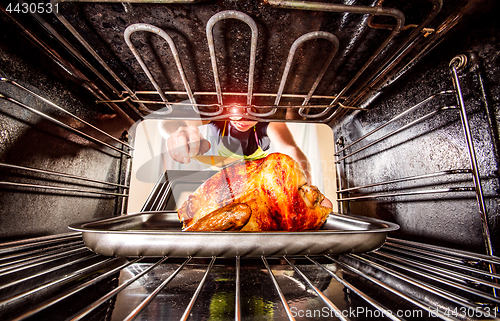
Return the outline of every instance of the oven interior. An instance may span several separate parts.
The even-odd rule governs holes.
[[[7,320],[171,320],[281,319],[400,320],[432,319],[455,320],[497,319],[499,300],[497,294],[499,188],[498,165],[499,155],[500,83],[498,3],[491,1],[387,1],[311,2],[271,0],[259,2],[233,1],[146,1],[116,2],[94,1],[10,2],[1,0],[0,57],[1,158],[0,163],[0,317]],[[144,211],[174,210],[181,190],[192,190],[215,172],[162,167],[145,190],[131,184],[139,178],[136,161],[140,152],[162,159],[165,151],[151,152],[154,134],[139,143],[136,133],[142,124],[166,120],[228,120],[238,105],[241,117],[252,120],[328,127],[317,140],[330,140],[332,148],[323,149],[322,172],[334,179],[334,210],[347,215],[372,217],[396,223],[401,229],[390,234],[383,247],[367,254],[246,257],[109,257],[92,253],[83,243],[81,234],[67,230],[70,224],[129,214],[132,207]],[[138,206],[129,202],[140,193]]]

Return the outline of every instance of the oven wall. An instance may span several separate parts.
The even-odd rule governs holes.
[[[121,210],[120,197],[76,192],[60,191],[22,186],[5,185],[3,182],[40,185],[111,192],[122,192],[115,189],[104,189],[105,185],[65,178],[0,167],[0,240],[13,240],[19,238],[70,232],[68,225],[75,223],[113,215]],[[123,170],[127,161],[117,152],[93,143],[52,123],[10,101],[0,98],[0,163],[71,174],[98,180],[116,183],[124,180]],[[109,131],[118,138],[126,128],[124,121],[108,108],[97,106],[94,97],[69,81],[71,76],[47,57],[43,51],[25,38],[21,30],[2,13],[0,20],[0,76],[15,81],[83,119]],[[2,80],[0,84],[0,93],[21,102],[54,118],[100,139],[105,140],[101,135],[62,113],[28,93]],[[119,143],[108,142],[119,147]]]
[[[500,6],[498,2],[490,11],[476,14],[437,47],[397,84],[387,89],[369,107],[369,111],[351,114],[333,127],[335,138],[343,137],[347,145],[404,111],[439,91],[454,89],[448,64],[456,54],[476,54],[479,67],[477,71],[467,69],[460,77],[462,84],[485,196],[493,245],[498,253],[499,245],[499,196],[498,164],[499,156],[500,74],[500,25],[496,15]],[[340,166],[344,175],[343,188],[363,185],[400,178],[470,167],[464,135],[458,112],[454,110],[440,112],[430,119],[413,126],[343,161]],[[480,215],[474,192],[429,194],[418,196],[380,197],[350,202],[344,210],[352,214],[377,217],[401,224],[398,236],[408,239],[451,246],[462,249],[484,252]],[[371,195],[388,192],[394,193],[461,186],[473,186],[470,173],[425,179],[362,189],[358,195]],[[418,118],[443,106],[457,105],[455,95],[435,99],[346,151],[351,152]],[[485,96],[480,90],[478,74],[484,80]]]

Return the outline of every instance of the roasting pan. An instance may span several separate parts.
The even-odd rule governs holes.
[[[296,232],[229,232],[224,231],[210,232],[185,232],[181,230],[182,225],[175,211],[164,211],[160,212],[144,212],[90,222],[72,225],[70,229],[82,232],[86,246],[96,253],[109,256],[159,256],[182,257],[188,256],[205,257],[228,257],[241,256],[249,257],[295,255],[317,255],[367,252],[377,249],[383,245],[389,232],[400,228],[397,224],[366,217],[354,217],[333,213],[329,217],[323,226],[319,230]]]

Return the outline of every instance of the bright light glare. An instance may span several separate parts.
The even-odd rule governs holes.
[[[237,115],[235,116],[231,116],[230,119],[233,120],[239,120],[243,117],[240,116],[243,114],[243,109],[241,106],[235,105],[229,108],[229,113],[232,115]]]

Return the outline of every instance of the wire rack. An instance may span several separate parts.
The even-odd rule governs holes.
[[[72,193],[84,196],[89,195],[100,197],[116,197],[124,200],[128,198],[129,185],[121,184],[93,179],[86,177],[38,168],[36,168],[14,164],[0,163],[0,167],[6,172],[16,173],[26,175],[32,179],[41,180],[44,184],[27,183],[16,181],[0,181],[0,186],[7,188],[33,189],[41,193],[64,192]],[[133,148],[128,143],[123,140],[118,139],[54,103],[23,86],[15,81],[5,78],[0,78],[0,82],[5,83],[14,88],[18,89],[24,94],[42,102],[52,109],[51,113],[55,112],[59,112],[90,130],[91,134],[85,132],[81,130],[76,126],[72,126],[66,122],[60,120],[48,113],[24,103],[19,100],[0,93],[0,99],[7,101],[17,108],[15,112],[20,114],[23,111],[36,115],[49,122],[53,125],[78,136],[90,142],[102,147],[101,152],[112,157],[119,158],[123,157],[130,168],[131,156],[130,152]],[[126,202],[122,202],[121,214],[125,212],[125,206]],[[109,143],[101,139],[95,138],[99,135],[104,136]],[[47,184],[55,181],[60,184]],[[130,181],[126,177],[125,182]],[[82,185],[88,185],[83,189]]]
[[[442,91],[434,94],[399,114],[346,146],[342,141],[338,142],[335,157],[339,177],[343,176],[343,162],[363,151],[382,142],[390,137],[401,133],[415,125],[431,119],[441,113],[458,113],[462,124],[463,136],[467,149],[467,156],[470,164],[470,168],[455,168],[437,172],[408,177],[402,177],[360,186],[347,187],[339,186],[338,193],[338,200],[341,211],[346,211],[345,202],[356,201],[376,198],[445,193],[475,193],[482,224],[482,231],[487,253],[493,254],[488,218],[475,149],[458,74],[458,70],[463,69],[467,62],[467,57],[463,55],[458,55],[450,63],[450,72],[455,90]],[[424,179],[443,176],[449,178],[453,176],[464,176],[473,182],[473,187],[465,186],[407,191],[395,191],[390,189],[385,193],[371,192],[372,188],[410,181],[415,182]],[[457,105],[443,106],[439,104],[434,110],[389,132],[381,137],[377,138],[361,147],[359,145],[387,126],[394,123],[436,99],[445,96],[455,98]],[[355,195],[361,191],[364,195]],[[337,181],[342,185],[342,180]]]
[[[19,241],[0,245],[0,314],[4,320],[21,320],[57,317],[69,320],[99,319],[128,320],[181,320],[217,317],[222,320],[237,320],[264,317],[293,320],[309,316],[343,320],[372,320],[376,318],[395,320],[421,319],[462,320],[498,320],[496,306],[500,301],[493,293],[499,286],[497,282],[499,275],[488,271],[488,266],[500,264],[500,258],[391,238],[377,252],[362,254],[348,254],[337,257],[321,256],[242,258],[227,259],[221,258],[124,258],[99,256],[86,249],[79,234],[67,234]]]

